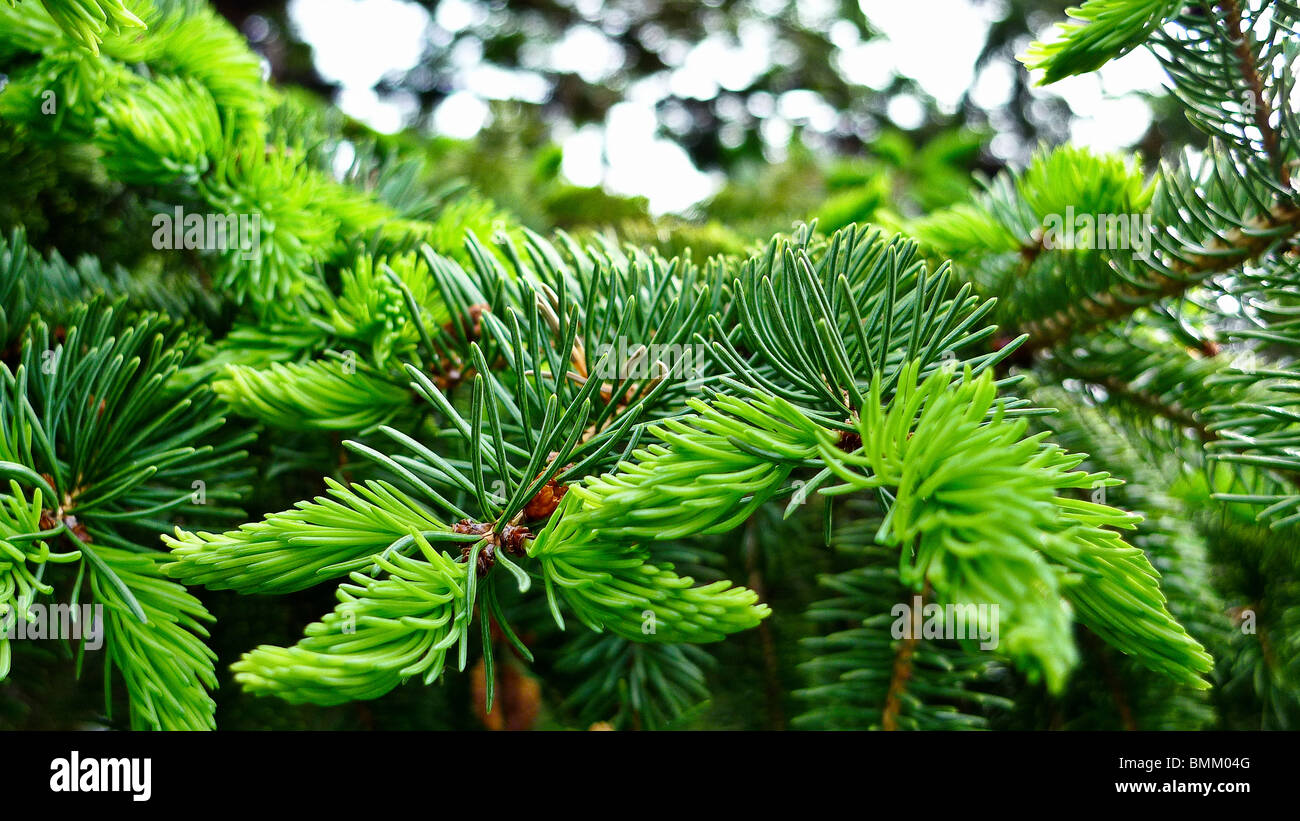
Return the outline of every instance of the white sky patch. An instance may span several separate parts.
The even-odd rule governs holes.
[[[347,140],[343,140],[339,144],[334,156],[331,168],[336,178],[341,180],[351,167],[356,157],[356,152],[353,143]]]
[[[1120,58],[1109,62],[1096,72],[1063,79],[1034,93],[1054,94],[1064,99],[1078,119],[1071,123],[1071,142],[1100,151],[1113,151],[1125,148],[1140,139],[1152,123],[1152,115],[1141,93],[1160,93],[1167,84],[1167,76],[1156,57],[1144,48],[1139,48]],[[1054,37],[1055,23],[1039,33],[1039,37]]]
[[[488,15],[486,8],[481,5],[469,3],[464,0],[441,0],[437,5],[435,20],[439,26],[449,32],[457,32],[465,28],[485,22]]]
[[[1004,105],[1010,101],[1014,87],[1015,68],[1003,62],[995,62],[987,65],[981,70],[971,89],[971,98],[975,105],[987,109],[994,109]]]
[[[1167,76],[1158,59],[1147,49],[1142,48],[1133,51],[1126,55],[1103,66],[1097,73],[1101,77],[1104,90],[1109,94],[1122,94],[1136,91],[1157,92],[1167,84]]]
[[[1071,124],[1071,138],[1074,143],[1102,151],[1114,151],[1132,144],[1141,138],[1152,122],[1151,111],[1138,92],[1159,92],[1166,77],[1156,58],[1144,50],[1138,50],[1106,65],[1098,72],[1066,78],[1046,88],[1064,99],[1078,118]]]
[[[708,36],[684,54],[678,68],[633,84],[604,126],[586,126],[563,137],[563,174],[577,185],[604,185],[616,193],[646,196],[654,213],[681,211],[713,193],[720,185],[719,175],[699,172],[681,147],[658,136],[653,104],[669,93],[707,100],[726,90],[744,89],[783,55],[775,52],[772,23],[753,19],[740,26],[738,44],[723,35]],[[419,4],[398,0],[291,0],[288,13],[296,29],[313,47],[317,70],[327,79],[340,84],[339,108],[382,132],[397,132],[418,108],[412,96],[398,93],[381,100],[371,89],[383,76],[415,68],[429,42],[446,43],[450,34],[484,22],[485,6],[461,0],[441,0],[433,19]],[[848,21],[837,22],[831,36],[840,49],[837,65],[849,81],[882,90],[896,76],[912,77],[945,111],[953,111],[969,87],[975,104],[991,109],[1007,102],[1018,66],[991,64],[974,77],[974,63],[994,17],[1002,12],[996,4],[971,0],[924,0],[923,4],[881,0],[858,0],[873,27],[887,37],[862,44]],[[1068,79],[1035,93],[1063,97],[1079,118],[1072,126],[1072,141],[1099,150],[1114,150],[1136,142],[1150,125],[1151,113],[1136,92],[1159,91],[1165,77],[1154,57],[1140,49],[1090,75]],[[469,139],[489,121],[491,98],[543,102],[550,86],[537,72],[483,65],[480,48],[466,40],[450,59],[460,70],[457,89],[434,111],[433,126],[439,134]],[[834,127],[837,113],[813,90],[750,100],[751,114],[765,118],[761,128],[770,161],[783,159],[794,121],[824,132]],[[552,68],[576,73],[590,83],[606,82],[621,64],[623,48],[593,25],[576,27],[558,44],[539,53]],[[888,116],[900,128],[920,126],[924,111],[918,99],[899,95],[889,103]],[[800,17],[819,19],[835,12],[833,1],[810,2],[797,8]],[[1012,156],[1015,138],[999,134],[991,145],[995,154]]]
[[[696,169],[683,149],[672,141],[655,136],[656,121],[653,108],[633,103],[619,103],[609,110],[604,137],[604,154],[608,164],[604,179],[607,188],[617,194],[647,196],[652,213],[660,214],[681,211],[709,196],[718,189],[719,180]]]
[[[535,72],[520,70],[511,70],[488,64],[481,64],[465,71],[465,89],[483,98],[499,100],[517,100],[537,104],[544,102],[549,92],[549,85],[545,78]]]
[[[826,102],[821,95],[813,91],[799,89],[786,92],[779,97],[777,109],[782,117],[793,122],[807,122],[813,129],[824,132],[829,131],[835,126],[838,116],[836,110]]]
[[[780,118],[772,118],[761,121],[760,132],[765,144],[764,156],[769,162],[776,163],[783,161],[787,158],[789,143],[793,136],[793,128],[789,122]]]
[[[597,186],[602,184],[604,175],[603,142],[603,133],[600,127],[588,124],[561,141],[563,149],[561,171],[574,185],[587,186]]]
[[[709,35],[688,52],[682,66],[672,73],[672,90],[677,96],[711,100],[722,89],[737,91],[750,86],[771,65],[774,37],[771,25],[765,21],[750,20],[741,24],[738,31],[739,44],[719,35]]]
[[[800,21],[809,28],[815,28],[826,27],[836,18],[839,12],[839,3],[834,0],[800,0],[796,4],[796,13]]]
[[[877,90],[883,90],[897,74],[895,65],[892,61],[893,48],[890,43],[882,40],[874,40],[845,49],[837,58],[837,66],[848,81]]]
[[[656,137],[647,119],[653,120],[653,109],[631,103],[620,103],[611,110],[606,129],[595,125],[584,126],[562,140],[563,156],[561,170],[565,177],[576,185],[605,187],[616,194],[647,197],[651,211],[658,214],[682,211],[716,192],[722,181],[715,175],[704,174],[694,167],[683,149],[671,141]]]
[[[925,121],[925,109],[921,101],[911,94],[900,94],[891,98],[887,106],[886,112],[891,122],[903,129],[914,129],[920,127]]]
[[[992,154],[1003,161],[1007,161],[1015,157],[1017,151],[1020,147],[1020,141],[1012,134],[1003,133],[995,135],[989,143],[989,148]]]
[[[918,24],[916,6],[891,0],[859,0],[872,25],[885,34],[889,42],[875,41],[850,48],[840,62],[849,78],[878,89],[885,87],[895,74],[913,78],[945,109],[951,111],[969,87],[974,103],[992,109],[1008,101],[1018,66],[994,63],[984,68],[977,79],[973,76],[975,61],[996,10],[992,4],[977,5],[968,0],[925,0],[925,25]],[[1136,92],[1159,92],[1166,77],[1155,57],[1142,48],[1104,66],[1099,72],[1066,79],[1033,93],[1061,96],[1080,119],[1071,125],[1072,142],[1102,151],[1116,150],[1136,142],[1151,124],[1151,111]],[[888,113],[897,125],[907,128],[916,120],[913,106],[897,101],[891,101]],[[1009,152],[1008,139],[994,153]],[[1039,34],[1049,37],[1055,22]]]
[[[338,83],[344,88],[337,103],[343,112],[362,120],[378,131],[392,133],[400,129],[407,110],[397,101],[382,100],[370,89],[389,72],[409,70],[417,65],[422,54],[430,17],[424,9],[414,3],[396,0],[291,0],[288,9],[290,20],[303,39],[312,44],[316,69],[326,79]]]
[[[469,139],[479,132],[488,122],[490,115],[489,105],[482,99],[469,91],[457,91],[450,95],[438,105],[433,114],[433,124],[436,131],[440,134],[459,139]]]
[[[598,29],[589,25],[578,25],[567,31],[562,41],[553,47],[551,65],[557,71],[575,73],[586,82],[594,84],[599,83],[611,76],[622,65],[624,58],[623,49]]]
[[[382,99],[368,87],[352,87],[344,86],[337,98],[336,102],[339,108],[346,113],[361,120],[378,132],[390,134],[396,133],[404,127],[407,115],[414,109],[405,109],[393,98]]]
[[[899,2],[895,0],[860,0],[860,5],[873,27],[885,34],[889,41],[870,44],[865,51],[852,59],[854,72],[870,75],[887,65],[891,72],[916,79],[943,109],[952,112],[971,83],[976,59],[982,47],[996,9],[993,4],[975,4],[968,0],[924,0],[923,4]],[[884,84],[867,83],[877,88]]]
[[[1111,152],[1126,148],[1139,140],[1148,129],[1152,121],[1150,108],[1142,99],[1131,96],[1102,100],[1097,106],[1093,115],[1080,118],[1071,123],[1071,142],[1076,145],[1083,145],[1100,152]]]

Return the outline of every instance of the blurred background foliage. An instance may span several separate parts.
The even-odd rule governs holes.
[[[1066,141],[1077,112],[1059,90],[1036,89],[1014,56],[1063,15],[1067,0],[965,0],[987,25],[968,34],[982,39],[973,66],[952,65],[954,82],[970,71],[969,86],[954,103],[938,101],[924,84],[889,62],[898,52],[873,49],[888,38],[870,17],[882,5],[854,0],[767,0],[684,2],[673,0],[491,0],[428,0],[393,5],[424,10],[403,17],[426,28],[414,67],[376,65],[371,88],[355,88],[320,69],[307,22],[350,6],[380,8],[389,0],[342,0],[318,4],[228,0],[214,5],[247,36],[277,82],[307,88],[349,110],[349,99],[364,95],[400,114],[395,122],[431,138],[426,147],[441,174],[460,177],[533,227],[628,226],[650,220],[650,204],[634,196],[609,196],[609,186],[575,184],[562,172],[572,153],[605,153],[619,105],[653,108],[655,137],[681,147],[693,171],[711,177],[713,193],[676,212],[696,226],[721,223],[746,236],[763,237],[815,212],[830,229],[857,219],[888,222],[896,215],[912,217],[967,198],[971,172],[991,176],[1007,164],[1024,164],[1038,145]],[[1150,127],[1131,144],[1151,166],[1199,138],[1165,94],[1139,90],[1151,112]],[[976,93],[985,80],[998,88],[994,93]],[[467,140],[440,133],[477,131]],[[588,161],[607,168],[607,156]]]
[[[516,2],[469,0],[331,0],[321,3],[226,0],[212,4],[247,37],[277,85],[306,91],[295,111],[331,121],[319,134],[323,144],[331,134],[383,157],[426,157],[417,188],[470,189],[534,230],[605,230],[673,252],[691,246],[697,256],[736,251],[813,215],[825,230],[864,220],[889,227],[970,198],[972,176],[991,177],[1008,165],[1024,165],[1039,145],[1065,142],[1079,116],[1059,90],[1036,89],[1014,56],[1063,15],[1063,0],[962,0],[986,20],[974,66],[952,66],[954,78],[970,73],[970,86],[955,103],[940,103],[919,81],[886,62],[898,52],[869,50],[888,39],[856,0],[711,2],[555,0]],[[58,214],[59,219],[27,227],[33,244],[133,261],[128,249],[99,247],[82,227],[130,213],[134,191],[87,186],[75,145],[58,155],[14,156],[0,188],[0,218],[13,225],[21,213]],[[381,11],[421,27],[419,60],[410,68],[359,41],[353,55],[377,79],[365,89],[330,77],[309,34]],[[610,142],[624,139],[614,121],[619,107],[653,110],[652,132],[639,137],[675,147],[682,158],[659,176],[691,193],[669,198],[668,207],[611,180]],[[1110,147],[1137,149],[1149,168],[1190,144],[1202,142],[1169,96],[1140,90],[1151,124],[1133,143]],[[975,85],[991,75],[999,92],[977,95]],[[333,150],[328,159],[336,172],[354,158]],[[322,103],[376,114],[369,117],[342,115]],[[656,165],[659,157],[621,158],[621,164]]]

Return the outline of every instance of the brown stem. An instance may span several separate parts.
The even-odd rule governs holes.
[[[902,641],[896,651],[880,725],[884,731],[898,731],[898,719],[902,709],[902,696],[913,673],[913,658],[920,639],[915,635],[911,635]],[[920,595],[920,603],[922,607],[930,591],[928,579]]]
[[[1173,277],[1155,273],[1150,287],[1141,288],[1129,283],[1069,305],[1044,318],[1026,323],[1020,329],[1031,336],[1017,354],[1026,355],[1059,345],[1075,334],[1123,317],[1163,299],[1181,295],[1214,274],[1230,270],[1252,260],[1274,246],[1279,239],[1271,232],[1279,228],[1290,229],[1291,234],[1300,229],[1300,209],[1290,203],[1279,203],[1263,215],[1251,220],[1245,228],[1232,230],[1222,239],[1209,243],[1207,253],[1192,255],[1185,260],[1175,260],[1168,267],[1181,276]]]
[[[1239,4],[1234,0],[1226,0],[1221,4],[1239,68],[1253,96],[1253,118],[1262,138],[1265,150],[1283,185],[1290,187],[1290,172],[1279,150],[1280,143],[1277,133],[1271,124],[1272,110],[1264,94],[1263,82],[1258,72],[1254,57],[1256,43],[1249,29],[1243,29]]]
[[[1267,629],[1266,629],[1262,623],[1257,626],[1257,634],[1262,657],[1266,665],[1271,672],[1277,670],[1277,659],[1275,649]],[[1257,619],[1263,621],[1259,617],[1260,609],[1256,606]]]
[[[331,440],[337,456],[337,467],[341,478],[344,482],[351,483],[351,478],[350,467],[347,450],[342,444],[341,435],[336,432],[331,434]]]
[[[1124,398],[1130,402],[1172,422],[1181,427],[1192,429],[1203,443],[1218,440],[1218,434],[1212,430],[1191,411],[1178,404],[1165,401],[1155,394],[1146,391],[1136,390],[1112,375],[1101,376],[1081,374],[1076,374],[1080,378],[1105,389],[1109,395]]]

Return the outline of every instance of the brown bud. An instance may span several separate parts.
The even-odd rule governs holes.
[[[476,571],[478,576],[482,577],[488,573],[495,564],[495,544],[490,541],[483,545],[478,555]],[[473,545],[467,545],[462,548],[461,557],[461,562],[468,562],[473,550]]]
[[[543,519],[553,514],[560,502],[567,493],[567,486],[552,477],[527,504],[523,510],[524,517],[529,521]]]
[[[85,526],[79,523],[74,516],[68,515],[64,517],[64,522],[78,540],[84,543],[89,543],[93,541]]]
[[[523,542],[534,537],[528,527],[506,524],[502,529],[499,540],[500,545],[510,554],[518,556],[524,555],[525,551]]]
[[[65,525],[75,539],[83,543],[89,543],[94,542],[85,526],[79,522],[74,515],[61,515],[61,511],[43,510],[40,515],[38,524],[41,530],[49,530],[55,528],[61,523]]]
[[[452,532],[458,534],[481,535],[489,534],[492,530],[491,524],[478,522],[468,519],[463,519],[452,526]]]
[[[485,303],[477,303],[468,307],[465,319],[461,326],[468,341],[475,341],[480,338],[482,331],[482,323],[481,318],[483,313],[491,307]],[[453,323],[448,323],[443,328],[450,335],[454,329]]]
[[[488,541],[479,552],[477,562],[477,575],[481,577],[487,573],[495,564],[495,540],[491,524],[478,522],[468,519],[464,519],[452,526],[452,533],[484,536],[488,537]],[[473,544],[467,544],[462,548],[461,557],[461,562],[468,562],[473,549]]]
[[[837,445],[839,449],[847,453],[852,453],[861,448],[863,444],[861,436],[857,431],[844,430],[840,432],[840,436]]]

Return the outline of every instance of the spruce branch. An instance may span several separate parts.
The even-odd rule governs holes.
[[[892,549],[873,544],[871,532],[879,519],[868,513],[837,529],[835,547],[855,568],[819,579],[828,597],[814,603],[807,616],[829,632],[802,642],[810,657],[800,666],[810,684],[795,694],[808,708],[793,720],[794,727],[812,729],[981,729],[989,726],[988,718],[1008,709],[1011,703],[993,693],[984,680],[999,664],[987,653],[969,652],[956,641],[928,640],[916,635],[893,638],[899,604],[915,605],[915,591],[900,582]]]
[[[717,666],[704,649],[690,644],[652,644],[628,640],[611,633],[601,634],[589,633],[577,634],[565,647],[556,666],[561,673],[581,677],[569,693],[564,705],[576,710],[581,722],[607,721],[615,729],[631,728],[648,730],[670,729],[709,697],[705,671]]]
[[[376,557],[375,562],[387,575],[380,580],[357,572],[351,576],[352,582],[338,587],[339,605],[321,621],[308,626],[305,639],[288,649],[265,645],[248,653],[231,667],[238,681],[253,693],[274,694],[291,703],[308,702],[326,705],[381,696],[407,678],[418,674],[429,684],[442,674],[450,648],[459,647],[459,669],[465,668],[472,592],[467,566],[434,549],[418,530],[408,533],[420,556]]]
[[[121,306],[94,299],[73,314],[60,343],[41,319],[31,317],[16,368],[0,364],[0,449],[11,483],[4,501],[14,528],[25,515],[24,531],[9,534],[9,543],[28,545],[6,551],[5,600],[17,591],[20,615],[25,619],[34,594],[53,595],[55,590],[44,577],[46,568],[61,564],[78,566],[71,601],[77,602],[83,584],[106,613],[105,676],[120,672],[129,698],[132,727],[202,729],[213,728],[214,654],[203,644],[209,615],[199,602],[159,572],[159,554],[148,549],[146,539],[156,535],[160,519],[184,511],[197,516],[221,516],[219,505],[195,504],[191,482],[196,475],[211,483],[210,501],[230,500],[240,495],[242,438],[216,435],[223,420],[212,413],[213,394],[201,386],[178,389],[172,380],[198,346],[177,326],[155,315],[130,316]]]
[[[77,28],[32,3],[0,7],[0,59],[12,73],[0,110],[18,146],[80,155],[77,179],[147,203],[259,217],[257,254],[227,246],[180,272],[110,273],[0,246],[0,480],[0,607],[23,614],[68,572],[110,611],[114,634],[105,658],[129,691],[133,727],[212,727],[213,658],[204,646],[206,611],[177,582],[248,593],[288,593],[329,582],[339,603],[290,646],[259,645],[233,665],[247,692],[315,705],[381,697],[413,677],[430,684],[483,648],[475,692],[490,711],[500,649],[560,658],[554,669],[573,683],[561,710],[625,727],[673,726],[709,702],[710,656],[694,646],[757,627],[772,705],[780,705],[777,637],[766,621],[789,593],[762,560],[778,557],[831,591],[810,608],[801,727],[975,728],[1022,720],[1045,690],[1067,727],[1103,713],[1081,697],[1106,679],[1126,724],[1204,722],[1211,647],[1228,682],[1260,676],[1255,695],[1287,717],[1295,674],[1286,660],[1300,611],[1278,549],[1230,585],[1233,604],[1255,603],[1267,617],[1266,640],[1222,641],[1204,548],[1266,538],[1256,514],[1281,529],[1299,519],[1300,498],[1278,480],[1297,468],[1293,242],[1300,224],[1289,168],[1297,131],[1288,103],[1295,7],[1236,2],[1187,7],[1169,0],[1088,0],[1051,45],[1030,50],[1049,80],[1088,70],[1147,42],[1167,64],[1182,104],[1213,145],[1146,178],[1137,159],[1045,150],[1023,173],[998,176],[977,200],[909,224],[921,243],[852,223],[828,236],[805,224],[749,252],[697,262],[701,245],[673,258],[599,237],[537,234],[426,164],[426,146],[379,138],[263,81],[257,55],[206,5],[170,2],[140,13],[146,32],[113,30],[111,3],[47,3],[103,21]],[[922,605],[997,605],[1003,620],[999,646],[891,634],[893,606],[920,593]],[[1148,255],[1126,248],[1055,248],[1043,219],[1071,208],[1102,214],[1151,213]],[[261,434],[268,478],[323,477],[235,530],[224,521],[249,478],[239,448]],[[1267,365],[1250,374],[1228,373],[1223,357],[1187,355],[1189,331],[1167,305],[1231,295],[1241,310],[1189,307],[1203,327],[1245,340]],[[1057,422],[1003,366],[1021,356],[1068,387]],[[1215,499],[1239,527],[1228,537],[1172,520]],[[96,289],[199,320],[187,326],[86,299]],[[1162,472],[1190,440],[1219,470]],[[31,102],[47,87],[68,104],[48,117]],[[189,493],[195,475],[212,482],[210,506]],[[243,434],[226,432],[223,408],[250,421]],[[1147,678],[1176,689],[1159,710]],[[1105,647],[1075,646],[1080,626]],[[783,511],[790,539],[767,533]],[[1119,505],[1084,499],[1113,488]],[[14,665],[0,639],[0,675]],[[149,549],[162,532],[168,557]]]
[[[1175,13],[1182,4],[1177,0],[1088,0],[1079,7],[1068,9],[1067,13],[1078,22],[1060,23],[1055,31],[1056,39],[1050,43],[1034,42],[1019,59],[1031,70],[1044,70],[1039,84],[1049,84],[1068,76],[1090,72],[1144,43],[1155,29]]]
[[[98,54],[100,45],[107,34],[126,29],[144,28],[145,24],[125,6],[121,0],[40,0],[45,14],[55,22],[66,36],[94,54]],[[35,3],[28,2],[22,13],[37,15],[41,13],[29,10]],[[19,0],[10,0],[10,5],[16,7]]]
[[[1290,188],[1290,168],[1281,152],[1280,138],[1272,124],[1272,108],[1265,93],[1265,86],[1256,65],[1259,46],[1250,27],[1244,26],[1240,4],[1235,0],[1224,0],[1220,4],[1224,17],[1227,37],[1232,44],[1237,63],[1253,103],[1253,120],[1262,138],[1264,150],[1283,188]]]
[[[371,566],[375,555],[396,552],[411,542],[410,532],[419,532],[425,540],[464,541],[420,504],[387,482],[370,481],[347,486],[327,478],[328,495],[298,503],[293,510],[270,515],[265,519],[222,534],[186,532],[178,528],[174,536],[163,535],[163,542],[170,548],[172,561],[163,568],[171,577],[216,589],[231,589],[249,593],[290,592]]]

